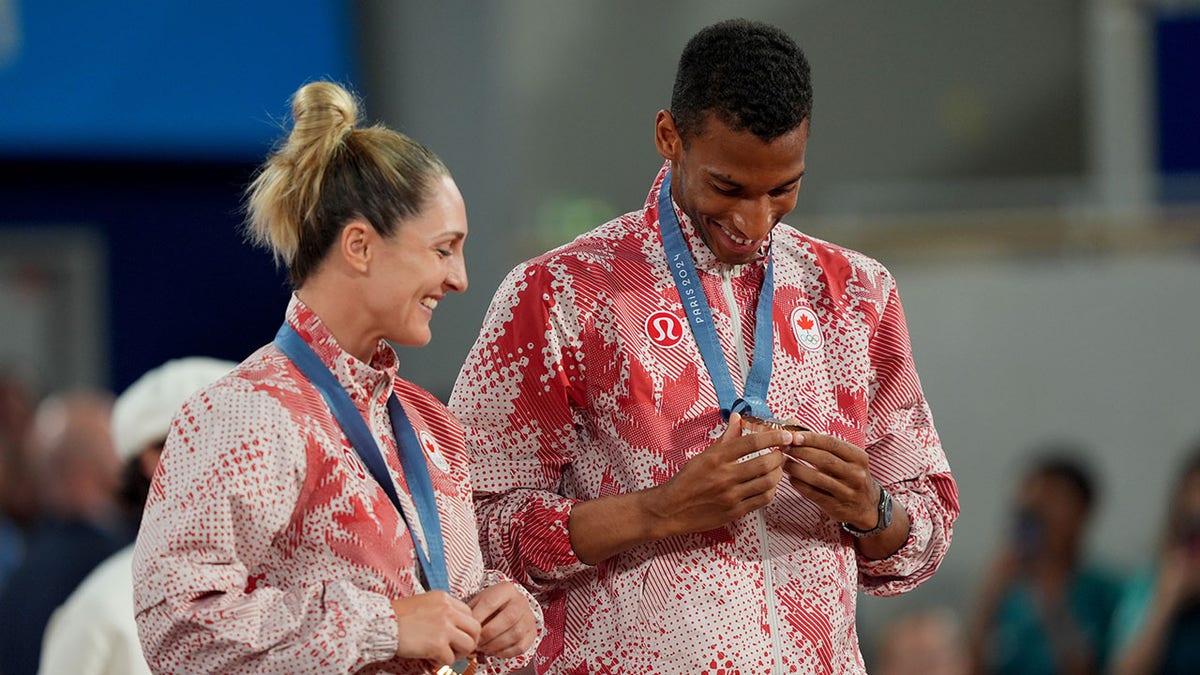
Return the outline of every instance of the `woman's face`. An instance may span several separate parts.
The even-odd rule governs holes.
[[[401,223],[391,237],[381,237],[368,273],[365,302],[384,338],[404,346],[423,346],[431,340],[430,321],[437,306],[448,292],[463,292],[468,286],[463,250],[468,228],[464,202],[456,185],[448,175],[435,183],[421,213]]]

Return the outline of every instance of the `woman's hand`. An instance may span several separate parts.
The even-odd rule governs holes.
[[[449,664],[473,654],[476,650],[481,632],[480,621],[473,616],[471,608],[461,601],[442,591],[431,591],[417,595],[390,601],[397,620],[398,645],[396,655],[403,658],[428,659],[440,665]]]
[[[476,650],[480,653],[508,659],[521,655],[531,647],[537,635],[536,621],[528,600],[511,582],[503,582],[483,589],[468,602],[473,616],[482,626]]]

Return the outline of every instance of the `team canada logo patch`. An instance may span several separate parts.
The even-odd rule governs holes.
[[[681,320],[672,312],[661,310],[653,313],[647,318],[645,326],[647,336],[652,343],[663,348],[673,348],[682,341],[684,334],[684,327]]]
[[[422,430],[419,435],[419,440],[424,451],[435,465],[443,472],[449,473],[450,469],[449,463],[441,451],[436,439],[428,431]]]
[[[795,336],[800,346],[809,351],[816,351],[821,349],[823,345],[823,340],[816,314],[808,307],[802,306],[794,309],[791,314],[790,323]]]

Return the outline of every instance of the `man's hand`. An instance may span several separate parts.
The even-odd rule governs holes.
[[[476,649],[479,653],[505,658],[520,656],[531,647],[537,635],[536,621],[528,600],[511,582],[504,582],[483,589],[468,602],[472,615],[482,626]]]
[[[397,620],[398,645],[396,655],[403,658],[426,659],[440,665],[448,664],[471,655],[475,652],[481,631],[480,621],[473,616],[471,608],[461,601],[442,591],[431,591],[417,595],[390,601]]]
[[[881,487],[868,472],[868,455],[863,449],[831,436],[809,432],[801,432],[793,446],[783,450],[788,456],[799,461],[788,461],[784,468],[793,487],[823,510],[833,519],[861,530],[873,530],[879,523],[879,504]],[[855,538],[855,548],[868,559],[883,559],[901,549],[908,540],[910,520],[903,503],[895,499],[891,524],[885,529],[870,535]]]
[[[768,504],[774,499],[777,486],[783,475],[782,466],[786,460],[781,452],[773,451],[746,459],[746,457],[767,449],[790,445],[794,439],[791,431],[773,430],[743,436],[740,417],[735,412],[721,438],[702,452],[689,460],[679,472],[663,485],[648,491],[646,505],[651,514],[659,521],[661,536],[703,531],[724,525]]]
[[[745,458],[761,451],[791,444],[793,432],[776,430],[743,436],[740,416],[733,414],[721,439],[687,462],[681,470],[665,484],[652,488],[579,502],[573,505],[569,523],[571,545],[580,560],[594,565],[635,546],[678,534],[708,530],[723,525],[771,502],[782,475],[781,465],[785,460],[781,451],[771,451],[758,457]]]
[[[797,435],[802,437],[801,443],[784,449],[789,456],[800,461],[787,463],[784,469],[793,488],[812,501],[836,521],[844,522],[860,530],[869,530],[877,526],[880,487],[870,474],[868,468],[868,456],[865,451],[852,444],[827,435],[807,432]]]

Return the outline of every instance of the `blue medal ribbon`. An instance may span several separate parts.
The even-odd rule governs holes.
[[[686,244],[671,196],[671,173],[669,169],[662,181],[658,203],[658,221],[668,264],[696,342],[717,394],[722,417],[727,420],[732,412],[768,419],[772,417],[766,399],[772,368],[773,333],[773,260],[769,252],[756,310],[753,361],[742,396],[738,397],[719,341],[708,302],[689,249]]]
[[[402,466],[428,549],[426,553],[402,507],[379,446],[358,410],[342,386],[320,358],[286,321],[278,331],[274,343],[305,375],[322,396],[358,455],[403,518],[414,544],[420,569],[428,588],[450,592],[440,519],[431,479],[421,446],[404,410],[393,391],[389,396],[388,408]]]

